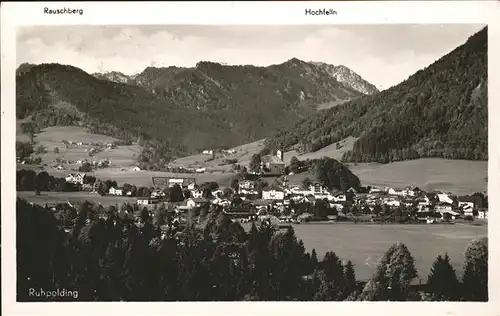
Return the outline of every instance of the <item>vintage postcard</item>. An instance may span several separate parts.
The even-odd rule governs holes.
[[[279,313],[365,313],[498,314],[498,274],[492,268],[499,260],[494,233],[498,218],[498,149],[495,101],[500,101],[493,87],[498,85],[498,2],[364,2],[58,3],[9,3],[2,5],[2,264],[3,311],[7,315],[161,313],[196,315]]]

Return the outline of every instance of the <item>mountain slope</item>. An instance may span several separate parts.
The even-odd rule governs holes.
[[[36,66],[35,64],[27,63],[21,63],[16,70],[16,76],[18,76],[30,71],[32,67]]]
[[[100,73],[95,73],[91,75],[99,79],[104,80],[110,81],[118,83],[123,83],[134,84],[134,82],[133,77],[129,76],[117,71],[110,71],[112,72]]]
[[[226,66],[209,62],[200,62],[193,68],[148,68],[138,75],[130,77],[118,72],[90,75],[78,68],[56,64],[44,64],[30,67],[27,71],[20,72],[16,79],[17,95],[16,109],[18,118],[32,117],[40,128],[56,125],[83,125],[95,132],[130,141],[140,138],[161,145],[167,155],[179,156],[193,153],[208,147],[230,147],[265,137],[279,128],[289,125],[315,111],[317,104],[325,102],[339,102],[358,97],[362,94],[340,83],[323,70],[315,66],[296,59],[292,59],[282,64],[265,67],[243,66]]]
[[[405,81],[398,85],[374,95],[363,97],[320,112],[299,122],[292,127],[283,129],[266,139],[266,146],[263,153],[279,148],[286,150],[294,148],[307,152],[316,150],[350,136],[359,137],[352,150],[344,156],[345,161],[367,162],[371,161],[386,162],[424,157],[441,157],[445,158],[487,160],[488,151],[487,114],[487,27],[471,37],[462,45],[424,69],[417,72]]]
[[[160,68],[148,67],[141,73],[133,77],[128,77],[127,83],[137,85],[166,98],[171,102],[184,106],[213,111],[220,110],[227,111],[249,109],[246,103],[259,95],[264,96],[264,103],[277,104],[284,106],[299,116],[304,116],[316,108],[318,104],[326,102],[342,102],[363,95],[363,93],[340,81],[330,74],[326,68],[293,58],[282,64],[265,67],[245,66],[229,66],[211,62],[201,61],[193,68],[171,67]],[[124,83],[126,79],[117,80],[116,76],[95,74],[96,77]],[[263,111],[268,106],[253,105]]]
[[[139,87],[96,79],[78,68],[56,64],[44,64],[33,67],[28,73],[17,77],[16,113],[19,119],[31,115],[35,117],[42,116],[48,112],[54,115],[56,110],[61,115],[74,114],[74,121],[67,123],[71,125],[80,123],[89,128],[93,132],[114,136],[126,140],[135,140],[140,137],[168,144],[178,152],[190,151],[195,147],[212,143],[207,133],[212,133],[217,136],[227,135],[228,141],[237,141],[235,134],[228,134],[228,128],[219,118],[208,114],[201,115],[196,111],[177,107]],[[40,127],[60,124],[48,121]],[[196,140],[191,139],[193,134],[197,135]]]
[[[372,84],[368,82],[356,73],[347,67],[342,65],[337,66],[320,62],[310,62],[313,64],[324,69],[325,71],[338,81],[350,88],[366,95],[372,95],[380,91]]]

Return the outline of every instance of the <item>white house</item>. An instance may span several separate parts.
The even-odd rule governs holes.
[[[262,199],[265,200],[283,200],[285,195],[283,191],[269,190],[267,191],[262,191]]]
[[[109,189],[109,193],[110,195],[121,196],[123,195],[123,188],[119,187],[115,188],[116,187],[112,187]]]
[[[311,184],[309,187],[309,192],[310,190],[311,194],[316,195],[328,194],[328,189],[326,188],[322,185],[318,183],[314,184]]]
[[[387,193],[390,195],[403,196],[403,190],[399,189],[389,188],[387,188]]]
[[[238,186],[242,189],[246,189],[249,190],[254,189],[255,185],[255,182],[250,180],[246,180],[239,182]]]
[[[192,197],[195,198],[202,198],[203,194],[203,190],[198,189],[196,190],[191,191]]]
[[[145,205],[152,204],[152,201],[150,199],[146,198],[138,198],[137,200],[137,204],[141,205]]]
[[[198,173],[204,173],[206,170],[206,168],[197,168],[195,171]]]
[[[384,203],[389,206],[399,207],[401,204],[402,203],[398,200],[388,200]]]
[[[84,183],[85,175],[86,177],[85,173],[78,173],[74,174],[70,174],[65,177],[66,182],[76,184],[82,184]]]
[[[250,180],[245,180],[238,183],[238,193],[241,194],[256,194],[259,192],[255,191],[255,182]]]
[[[436,206],[436,211],[441,212],[449,212],[449,214],[452,210],[453,209],[451,204],[447,203],[442,203]]]
[[[408,188],[403,189],[402,194],[403,196],[408,197],[408,196],[410,197],[414,197],[416,195],[414,191],[413,190],[413,189],[406,187]]]
[[[464,202],[458,202],[458,207],[462,207],[463,209],[472,208],[470,209],[474,208],[474,202],[471,202],[468,201]]]
[[[258,193],[254,190],[255,186],[255,181],[245,180],[240,182],[239,181],[238,188],[240,190],[238,190],[240,194],[253,194]]]
[[[481,219],[488,219],[488,212],[484,210],[480,210],[479,212],[478,210],[478,218]]]
[[[437,196],[439,200],[439,202],[447,203],[452,204],[453,202],[453,201],[449,196],[448,194],[444,193],[438,193]]]
[[[335,201],[340,202],[346,202],[347,200],[347,199],[346,195],[342,194],[339,194],[335,196],[334,199]]]

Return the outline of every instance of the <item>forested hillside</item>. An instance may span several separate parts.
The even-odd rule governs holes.
[[[266,140],[265,153],[278,148],[287,149],[296,148],[303,152],[314,151],[350,136],[359,137],[352,151],[347,152],[344,157],[345,161],[364,162],[375,161],[385,163],[393,161],[426,157],[439,157],[457,159],[486,160],[488,156],[487,59],[487,28],[468,38],[467,42],[424,69],[420,70],[400,84],[377,94],[360,98],[320,112],[303,120],[289,128],[282,129]]]
[[[318,104],[325,102],[339,102],[358,97],[363,94],[339,82],[325,71],[314,65],[294,58],[282,64],[266,67],[244,66],[227,66],[210,62],[199,62],[195,68],[148,68],[139,75],[129,78],[118,72],[111,72],[106,76],[90,75],[76,67],[57,64],[25,65],[18,70],[16,107],[18,119],[34,120],[38,128],[56,125],[79,125],[90,128],[92,132],[110,135],[128,141],[143,140],[148,142],[153,149],[147,151],[149,158],[180,156],[197,152],[205,148],[230,147],[265,137],[279,128],[289,125],[315,111]]]

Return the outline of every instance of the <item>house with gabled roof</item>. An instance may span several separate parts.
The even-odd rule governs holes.
[[[85,179],[86,175],[85,173],[74,173],[67,175],[65,178],[66,182],[76,184],[83,184]]]
[[[109,193],[110,195],[121,196],[123,195],[123,187],[112,187],[109,189]]]

